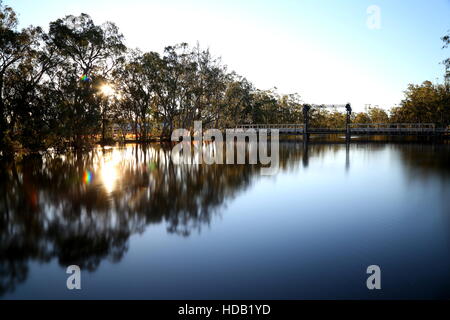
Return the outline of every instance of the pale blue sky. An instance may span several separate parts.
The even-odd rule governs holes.
[[[89,13],[98,24],[108,20],[115,22],[127,39],[127,46],[162,52],[164,46],[182,42],[194,44],[199,41],[202,46],[209,47],[215,55],[221,56],[223,61],[229,68],[248,78],[259,88],[266,89],[276,86],[281,93],[298,92],[307,103],[340,103],[351,102],[356,110],[362,110],[365,103],[388,108],[400,102],[408,83],[419,83],[425,80],[442,81],[444,69],[440,62],[450,55],[450,49],[442,50],[441,38],[450,28],[450,0],[407,1],[393,0],[374,1],[356,0],[300,0],[257,1],[231,0],[217,1],[195,0],[185,1],[163,0],[95,0],[64,1],[60,0],[5,0],[4,3],[10,5],[18,12],[21,26],[36,25],[47,27],[49,22],[69,14]],[[371,5],[378,5],[381,14],[380,29],[369,29],[367,25],[367,8]]]

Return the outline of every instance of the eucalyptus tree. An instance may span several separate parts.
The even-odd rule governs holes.
[[[252,114],[253,121],[256,123],[278,123],[279,103],[278,105],[279,96],[273,88],[269,90],[257,90],[253,93]]]
[[[55,106],[52,102],[48,84],[57,65],[61,63],[61,59],[57,54],[53,47],[49,44],[47,34],[40,28],[35,28],[31,27],[27,29],[33,42],[29,47],[26,56],[17,63],[14,69],[10,69],[6,74],[4,93],[9,106],[7,115],[11,130],[11,138],[20,143],[20,146],[28,150],[33,151],[45,149],[52,145],[55,139],[55,134],[58,124],[56,117],[56,113]]]
[[[192,60],[192,53],[187,43],[183,43],[166,47],[164,51],[160,82],[161,88],[158,93],[159,106],[157,112],[158,117],[162,122],[162,137],[169,137],[175,126],[184,127],[183,122],[188,116],[193,90],[194,77],[196,69],[196,65]]]
[[[443,63],[445,66],[445,78],[448,83],[450,83],[450,58],[448,58],[444,60]],[[448,33],[440,39],[443,41],[443,49],[448,48],[450,44],[450,31],[448,31]]]
[[[228,81],[230,77],[227,73],[226,67],[221,63],[221,59],[213,56],[208,49],[204,50],[197,44],[192,50],[191,56],[193,60],[195,68],[195,74],[192,75],[194,80],[192,83],[191,97],[192,101],[185,113],[182,125],[191,127],[194,120],[202,120],[204,125],[216,124],[219,122],[223,108],[223,102]]]
[[[222,118],[220,122],[223,127],[231,126],[233,127],[240,123],[254,123],[254,117],[252,117],[253,95],[254,87],[248,80],[233,73],[230,80],[227,82],[227,86],[225,92],[223,105]]]
[[[126,63],[115,73],[115,77],[120,80],[119,88],[121,96],[121,109],[117,115],[117,119],[123,123],[132,123],[136,137],[142,140],[147,140],[152,126],[156,124],[155,116],[158,112],[158,103],[162,102],[161,97],[164,97],[162,83],[161,75],[164,64],[158,53],[152,52],[143,53],[137,50],[129,52]]]
[[[155,52],[142,53],[138,51],[131,51],[127,58],[127,62],[117,75],[120,79],[123,98],[122,104],[124,108],[130,111],[131,119],[135,129],[135,133],[139,133],[140,138],[147,137],[150,125],[161,127],[161,137],[168,138],[175,127],[192,128],[195,120],[202,120],[204,125],[217,124],[223,113],[223,105],[225,93],[229,76],[226,72],[226,68],[219,59],[212,56],[209,50],[200,49],[199,45],[191,49],[185,42],[172,46],[166,47],[162,58]]]
[[[401,102],[400,106],[391,110],[391,118],[395,119],[399,122],[435,123],[440,126],[448,126],[450,123],[450,86],[448,83],[440,84],[434,84],[429,81],[425,81],[419,85],[410,84],[405,92],[405,97]]]
[[[123,36],[119,32],[117,26],[110,22],[97,26],[86,13],[79,16],[68,16],[50,23],[49,38],[51,43],[64,61],[58,65],[58,70],[54,73],[53,84],[53,89],[57,91],[59,99],[58,103],[61,110],[61,115],[64,125],[63,133],[77,149],[82,146],[86,137],[97,133],[108,104],[99,93],[100,88],[112,73],[117,64],[123,61],[122,56],[126,49],[123,43]]]
[[[4,6],[0,0],[0,150],[5,153],[11,146],[13,126],[11,114],[16,112],[17,106],[13,104],[15,100],[15,93],[11,86],[14,82],[7,78],[17,76],[17,69],[27,63],[25,60],[29,59],[32,54],[38,36],[41,32],[40,28],[29,27],[20,31],[17,30],[18,22],[16,14],[12,8],[8,6]]]
[[[366,112],[359,112],[354,115],[352,122],[355,123],[360,123],[364,124],[372,122],[369,116]]]
[[[288,94],[282,95],[279,99],[280,110],[278,122],[283,123],[303,123],[302,104],[302,99],[298,93],[294,93],[292,94]]]
[[[375,123],[388,123],[389,121],[389,117],[386,111],[383,109],[379,107],[370,107],[368,110],[368,115],[370,119],[370,122]]]

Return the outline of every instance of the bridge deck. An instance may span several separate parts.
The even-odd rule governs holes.
[[[348,132],[346,128],[318,128],[310,127],[306,132],[304,124],[249,124],[236,126],[235,130],[244,130],[253,129],[257,132],[261,130],[279,129],[279,134],[291,135],[308,134],[340,134],[361,135],[450,135],[450,128],[438,128],[432,123],[400,123],[386,124],[382,123],[372,124],[361,124],[353,123],[349,125]]]

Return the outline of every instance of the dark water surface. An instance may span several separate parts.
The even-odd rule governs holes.
[[[325,299],[342,298],[450,298],[450,147],[446,145],[368,143],[340,144],[311,144],[307,148],[297,143],[285,143],[280,145],[280,170],[276,176],[261,176],[257,166],[233,165],[175,166],[170,163],[170,150],[157,145],[146,147],[132,145],[96,150],[80,155],[49,155],[1,164],[0,197],[0,298],[60,298],[65,299],[94,298],[180,299],[253,298]],[[366,267],[373,264],[381,266],[381,290],[369,291],[366,286]],[[66,285],[66,267],[73,264],[81,266],[81,290],[67,290]]]

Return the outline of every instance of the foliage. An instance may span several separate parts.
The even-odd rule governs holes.
[[[302,123],[303,119],[301,97],[297,94],[278,94],[276,89],[262,90],[256,89],[250,81],[234,72],[229,72],[224,64],[207,49],[182,43],[166,47],[163,54],[127,49],[124,44],[124,38],[114,23],[108,22],[98,26],[86,13],[79,16],[67,16],[50,23],[48,34],[39,27],[31,26],[19,31],[17,17],[12,8],[4,5],[0,2],[0,152],[4,155],[19,149],[34,152],[51,148],[84,148],[92,143],[113,141],[113,132],[119,132],[123,140],[131,131],[137,140],[146,141],[158,135],[163,139],[169,138],[174,128],[192,128],[195,120],[202,120],[204,127],[226,128],[247,123]],[[357,123],[412,122],[433,122],[443,126],[449,125],[449,84],[435,84],[427,81],[420,85],[410,85],[400,106],[393,108],[389,113],[378,107],[352,116],[352,121]],[[341,128],[345,127],[346,117],[342,111],[313,108],[310,113],[311,126]],[[449,44],[449,34],[442,38],[445,49]],[[445,62],[448,76],[450,64],[448,58]]]
[[[425,81],[420,85],[416,85],[410,84],[405,92],[405,98],[399,107],[391,109],[391,119],[395,122],[408,122],[431,123],[435,123],[441,126],[448,126],[450,123],[450,86],[447,84],[434,84],[429,81]]]

